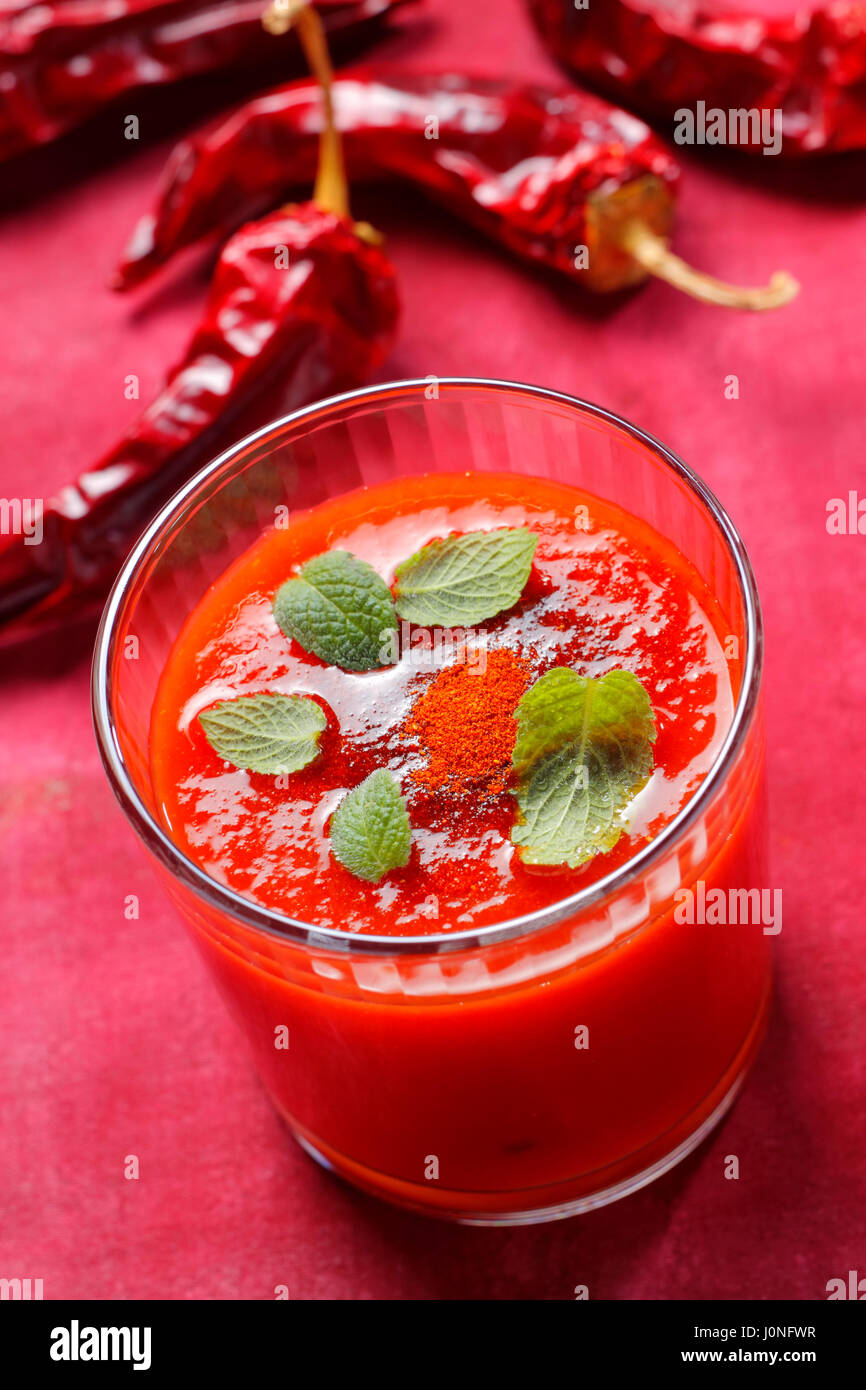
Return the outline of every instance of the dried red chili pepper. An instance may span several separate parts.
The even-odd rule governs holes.
[[[262,0],[121,0],[55,0],[51,3],[0,6],[0,160],[47,141],[76,126],[121,94],[231,67],[252,67],[274,56],[273,40],[261,29]],[[316,0],[329,33],[355,41],[371,37],[386,13],[411,0]],[[298,42],[293,34],[285,38],[287,58],[293,55]]]
[[[573,0],[528,0],[538,30],[558,59],[598,88],[647,113],[671,116],[680,109],[696,109],[698,102],[720,110],[782,110],[782,152],[792,154],[866,147],[866,4],[861,0],[838,0],[818,5],[792,5],[788,17],[762,15],[760,3],[707,4],[705,0],[606,0],[577,9]],[[761,148],[756,141],[743,148]]]
[[[398,309],[394,273],[372,229],[350,220],[338,144],[326,130],[322,137],[322,155],[313,202],[281,210],[241,229],[224,247],[215,272],[205,313],[180,364],[171,372],[163,391],[116,446],[95,466],[62,491],[44,510],[42,542],[34,546],[15,536],[0,549],[0,625],[15,623],[17,632],[29,632],[104,595],[143,525],[188,476],[227,442],[224,431],[238,412],[278,379],[286,381],[282,401],[287,410],[360,383],[383,358],[392,340]]]
[[[694,272],[668,250],[679,167],[644,123],[596,97],[576,91],[559,92],[448,73],[410,74],[365,69],[334,81],[333,101],[352,179],[392,173],[408,181],[522,257],[547,265],[599,292],[618,290],[656,274],[708,302],[752,309],[772,308],[790,299],[798,288],[788,275],[775,275],[766,289],[738,289]],[[169,161],[154,213],[140,221],[119,269],[119,289],[145,279],[181,247],[234,226],[238,216],[260,210],[308,175],[319,119],[313,87],[301,81],[256,98],[202,134],[178,145]]]

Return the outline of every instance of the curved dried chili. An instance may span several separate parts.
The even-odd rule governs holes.
[[[393,336],[399,311],[394,272],[371,229],[353,223],[348,213],[338,145],[325,129],[313,202],[280,210],[242,228],[223,248],[215,271],[204,316],[181,362],[171,373],[160,395],[107,455],[51,501],[42,515],[42,543],[31,546],[24,537],[5,538],[0,548],[0,626],[14,624],[15,635],[28,632],[103,597],[142,526],[187,477],[229,442],[225,432],[240,410],[279,380],[284,408],[293,408],[362,382],[385,355]]]
[[[691,271],[667,250],[679,170],[671,155],[643,122],[592,95],[446,73],[410,74],[366,69],[336,79],[333,89],[335,117],[343,136],[351,179],[394,174],[428,194],[518,256],[551,267],[598,293],[623,289],[656,274],[708,302],[758,309],[786,303],[798,288],[789,276],[776,276],[765,290],[740,290]],[[182,246],[233,227],[237,218],[277,200],[293,182],[308,177],[319,118],[310,84],[295,82],[255,99],[201,135],[178,145],[169,160],[155,212],[139,222],[119,270],[119,288],[129,287],[150,275]]]
[[[671,117],[681,108],[748,109],[782,112],[782,151],[789,154],[866,148],[866,4],[861,0],[837,0],[817,6],[792,6],[788,18],[748,12],[745,6],[707,5],[704,0],[605,0],[578,8],[572,0],[527,0],[538,30],[557,58],[597,88],[646,113]],[[756,140],[742,146],[748,150],[761,148]]]
[[[262,0],[123,0],[54,0],[50,3],[15,6],[0,15],[0,160],[47,142],[78,125],[115,98],[153,85],[165,85],[195,75],[257,65],[274,57],[273,41],[261,29]],[[387,12],[411,0],[317,0],[326,28],[337,38],[356,41],[371,37]],[[293,34],[285,39],[287,59],[297,54],[297,40]]]

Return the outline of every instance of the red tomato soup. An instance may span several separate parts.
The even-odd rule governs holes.
[[[743,669],[728,615],[680,553],[639,519],[563,485],[521,476],[465,474],[414,477],[343,495],[297,515],[265,535],[212,586],[186,621],[163,673],[152,717],[150,770],[158,811],[177,846],[211,877],[268,910],[346,935],[346,952],[325,944],[318,959],[276,934],[239,948],[202,919],[200,938],[280,1108],[302,1143],[361,1186],[419,1208],[481,1221],[578,1209],[613,1189],[627,1191],[696,1137],[731,1096],[760,1034],[767,995],[767,941],[761,923],[684,923],[672,909],[672,890],[694,879],[725,890],[763,887],[759,750],[743,761],[724,808],[681,856],[660,867],[654,887],[627,885],[577,920],[565,909],[538,930],[484,946],[484,930],[551,907],[624,866],[687,806],[717,758],[733,719]],[[620,668],[636,674],[649,696],[657,731],[650,778],[631,800],[618,843],[576,868],[524,865],[510,839],[516,804],[510,766],[518,701],[537,678],[562,665],[592,678]],[[323,552],[350,551],[391,584],[398,564],[435,538],[503,528],[525,527],[539,538],[530,575],[518,603],[466,633],[402,625],[390,665],[358,674],[329,665],[282,634],[273,614],[274,595],[302,564]],[[314,761],[297,773],[281,777],[239,770],[213,751],[198,717],[218,702],[263,693],[312,696],[328,719]],[[404,795],[412,832],[409,861],[372,884],[351,874],[331,853],[330,817],[348,792],[381,767],[393,772]],[[439,938],[481,929],[482,941],[442,953]],[[394,954],[364,952],[362,937],[394,938]]]

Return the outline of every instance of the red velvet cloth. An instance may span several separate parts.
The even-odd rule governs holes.
[[[91,630],[73,630],[1,657],[0,726],[3,1064],[0,1076],[0,1276],[43,1278],[46,1298],[272,1298],[278,1284],[300,1299],[570,1298],[579,1283],[596,1299],[824,1298],[827,1280],[866,1267],[864,1212],[866,965],[862,926],[866,871],[862,842],[865,537],[828,535],[826,502],[865,487],[863,397],[864,158],[784,168],[777,160],[706,153],[686,164],[676,248],[698,265],[744,283],[761,283],[774,268],[790,269],[804,285],[799,301],[775,314],[748,317],[697,305],[659,283],[617,304],[587,304],[562,282],[529,271],[425,206],[379,195],[357,198],[357,212],[383,226],[402,281],[406,316],[384,377],[464,374],[519,378],[576,393],[624,414],[677,449],[720,495],[747,538],[763,596],[768,642],[767,692],[774,885],[784,889],[784,928],[776,943],[778,991],[769,1035],[747,1088],[723,1128],[685,1165],[633,1198],[577,1220],[515,1231],[453,1228],[390,1210],[327,1177],[287,1137],[201,964],[112,797],[98,762],[87,703]],[[145,400],[187,338],[203,295],[204,276],[194,255],[156,289],[129,300],[112,296],[105,281],[129,230],[148,203],[170,142],[138,149],[107,128],[39,161],[23,205],[1,223],[0,496],[43,496],[104,451],[139,406],[124,397],[124,377],[137,373]],[[517,0],[439,0],[411,22],[417,37],[390,39],[382,53],[550,79],[554,75]],[[141,920],[124,920],[125,896],[140,896]],[[739,1181],[722,1176],[727,1154],[740,1156]],[[128,1154],[140,1157],[140,1181],[123,1178]],[[728,375],[739,377],[739,400],[725,399]]]

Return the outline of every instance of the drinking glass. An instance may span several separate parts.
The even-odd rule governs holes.
[[[767,883],[760,686],[762,639],[758,597],[744,546],[726,513],[701,480],[662,444],[609,411],[549,390],[490,379],[427,379],[376,386],[316,404],[260,429],[201,470],[151,522],[123,567],[103,615],[94,658],[93,705],[100,753],[113,789],[211,970],[275,1103],[299,1143],[320,1162],[367,1191],[423,1213],[479,1224],[526,1223],[575,1214],[624,1196],[671,1168],[701,1141],[731,1106],[761,1040],[771,988],[768,931],[751,912],[739,923],[683,921],[683,901],[703,902],[714,888],[746,900]],[[175,845],[160,819],[149,776],[149,724],[159,678],[184,619],[213,582],[275,522],[346,491],[408,475],[465,470],[533,475],[572,485],[638,517],[675,545],[702,577],[726,617],[735,714],[716,761],[691,800],[651,843],[606,877],[542,910],[478,929],[406,937],[353,935],[280,915],[210,878]]]

